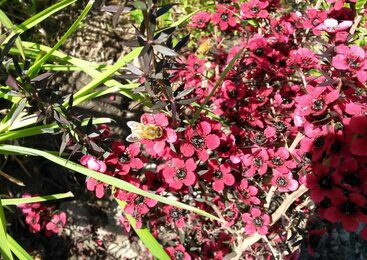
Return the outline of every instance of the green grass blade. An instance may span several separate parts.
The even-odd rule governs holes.
[[[1,9],[0,11],[0,21],[8,30],[13,31],[15,28],[15,26],[8,17]],[[21,39],[18,37],[15,42],[20,54],[21,55],[24,60],[25,58],[25,54],[22,45]],[[7,38],[10,39],[10,38],[11,37]]]
[[[223,221],[215,216],[202,210],[174,200],[149,192],[143,190],[129,183],[111,176],[100,173],[86,168],[76,163],[67,160],[44,151],[39,150],[31,148],[12,145],[0,144],[0,153],[6,153],[13,152],[22,155],[40,156],[45,158],[51,161],[64,167],[82,174],[113,186],[124,190],[130,192],[159,201],[159,202],[170,205],[190,211],[217,221]]]
[[[136,224],[136,221],[131,215],[124,213],[131,226],[144,244],[149,250],[151,254],[155,257],[160,260],[170,260],[170,258],[163,248],[150,232],[148,228],[144,227],[145,228],[137,229],[135,228]],[[126,202],[116,199],[116,200],[121,208],[122,209],[126,206]]]
[[[17,259],[26,260],[30,260],[34,259],[17,243],[8,233],[7,235],[8,243],[12,252],[19,258]]]
[[[71,26],[67,31],[54,46],[50,51],[34,64],[32,66],[28,71],[28,75],[32,78],[37,74],[43,64],[45,63],[55,50],[57,50],[68,38],[79,26],[82,21],[86,16],[88,14],[94,3],[94,0],[90,0],[84,9],[81,14],[77,19]]]
[[[0,250],[1,254],[4,259],[5,260],[12,260],[13,258],[8,242],[6,228],[6,221],[2,205],[2,201],[0,198]]]
[[[29,203],[42,202],[67,198],[74,197],[74,195],[70,192],[68,192],[66,193],[55,194],[51,195],[39,196],[27,198],[18,198],[6,199],[2,199],[2,204],[3,206],[16,205]]]

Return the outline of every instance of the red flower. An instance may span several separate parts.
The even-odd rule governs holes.
[[[325,19],[322,23],[315,27],[315,29],[321,31],[325,31],[329,33],[335,33],[340,31],[344,31],[351,27],[353,23],[352,21],[344,21],[340,23],[336,20],[332,18],[328,18],[330,19]]]
[[[235,27],[237,24],[237,19],[234,17],[233,12],[237,12],[235,8],[231,6],[227,6],[222,4],[218,4],[216,7],[216,12],[212,17],[212,22],[217,25],[219,25],[220,30],[224,31],[230,27]]]
[[[280,147],[276,152],[272,149],[267,150],[270,157],[269,164],[269,166],[278,171],[282,173],[286,173],[295,168],[296,168],[297,164],[294,160],[290,159],[291,160],[288,160],[290,155],[288,150],[284,147]]]
[[[66,224],[67,218],[65,213],[63,212],[58,213],[60,214],[54,214],[52,217],[51,221],[46,224],[46,230],[51,231],[54,233],[59,233]]]
[[[247,179],[243,179],[240,184],[236,188],[238,192],[237,195],[245,204],[253,204],[257,205],[260,204],[260,199],[255,196],[258,194],[258,189],[254,186],[249,186]]]
[[[105,183],[97,181],[96,179],[89,177],[87,177],[86,182],[87,189],[90,191],[95,191],[96,197],[98,198],[102,198],[104,196],[104,192],[105,188],[107,185]]]
[[[41,207],[41,203],[37,202],[33,203],[26,203],[18,204],[17,207],[22,209],[23,214],[27,214],[32,211],[35,210],[39,209]],[[30,198],[34,196],[39,196],[36,194],[32,196],[32,195],[28,193],[24,193],[23,195],[22,193],[22,198]]]
[[[112,148],[113,152],[106,158],[105,163],[111,165],[116,165],[118,171],[117,173],[121,175],[125,175],[129,173],[131,168],[135,169],[139,169],[143,168],[144,164],[142,160],[140,158],[136,158],[140,152],[140,150],[139,146],[135,144],[130,144],[127,148],[122,142],[118,141],[114,141],[112,144]]]
[[[194,160],[191,158],[185,161],[178,158],[173,158],[170,163],[169,166],[164,168],[163,171],[163,175],[165,179],[166,183],[168,183],[170,187],[177,190],[182,188],[183,185],[187,186],[191,186],[195,184],[197,179],[196,175],[194,172],[196,168],[196,164]]]
[[[350,150],[352,154],[359,156],[367,156],[367,148],[366,150],[367,144],[367,117],[365,116],[354,116],[348,121],[350,122],[346,121],[347,125],[347,131],[350,141]]]
[[[175,247],[169,247],[165,249],[170,257],[172,258],[170,259],[190,260],[192,260],[191,259],[190,255],[186,252],[185,248],[180,244],[179,244]]]
[[[115,197],[121,200],[123,200],[127,203],[123,211],[134,216],[141,215],[148,213],[150,208],[154,207],[157,203],[157,201],[137,194],[120,190],[118,190],[115,195]],[[143,185],[142,189],[147,190],[147,186]]]
[[[268,233],[268,229],[270,222],[270,216],[266,214],[262,214],[261,210],[257,208],[252,208],[250,212],[251,213],[245,213],[242,215],[242,219],[245,223],[245,231],[247,235],[251,235],[255,233],[256,232],[261,235],[265,235]]]
[[[367,223],[367,216],[360,211],[358,208],[365,207],[366,203],[366,199],[360,194],[356,193],[352,193],[347,197],[341,195],[332,197],[332,206],[325,210],[325,218],[332,222],[336,222],[341,221],[343,228],[347,231],[351,232],[357,230],[359,225],[359,221],[364,221],[362,222]]]
[[[41,230],[40,219],[40,214],[37,212],[31,211],[27,213],[26,220],[25,220],[29,227],[30,231],[35,233],[40,231]]]
[[[182,209],[173,207],[169,205],[167,205],[163,207],[163,210],[165,214],[166,219],[166,223],[170,223],[174,222],[177,228],[183,228],[185,225],[185,221],[183,211]]]
[[[282,173],[274,169],[273,172],[273,176],[271,180],[271,184],[276,187],[277,187],[278,191],[283,192],[285,192],[294,191],[298,189],[299,185],[297,181],[293,179],[293,176],[291,172],[286,173]]]
[[[105,163],[103,161],[99,160],[94,157],[90,155],[85,155],[81,157],[80,161],[81,165],[85,166],[89,169],[103,173],[105,172],[107,168]]]
[[[332,60],[332,64],[336,69],[343,70],[348,70],[356,74],[359,82],[365,83],[367,79],[367,63],[365,51],[359,46],[353,45],[349,48],[344,45],[340,45],[336,47],[337,54]]]
[[[211,134],[212,130],[211,124],[205,121],[201,121],[203,122],[198,123],[195,130],[190,126],[187,127],[185,131],[185,138],[186,142],[185,142],[180,146],[180,150],[182,154],[186,157],[190,157],[196,152],[200,160],[204,162],[208,159],[209,156],[206,150],[207,148],[212,150],[216,149],[219,145],[220,141],[219,137],[215,134]]]
[[[266,9],[268,7],[269,3],[268,1],[262,2],[264,1],[254,0],[250,0],[249,2],[243,3],[240,5],[241,13],[242,18],[246,19],[259,18],[267,18],[269,14],[268,13]]]
[[[268,161],[269,157],[267,151],[264,149],[252,149],[250,154],[248,154],[244,155],[242,159],[245,166],[250,168],[245,172],[245,177],[251,177],[255,175],[257,172],[259,175],[263,175],[267,172],[268,166]]]
[[[208,165],[209,165],[209,169],[207,173],[206,172],[205,177],[209,182],[213,182],[212,186],[215,191],[219,192],[223,191],[225,185],[230,186],[231,186],[235,183],[235,179],[233,175],[231,173],[230,175],[231,169],[230,165],[226,163],[222,164],[219,165],[218,161],[214,160],[209,160]]]
[[[192,17],[190,26],[195,27],[201,29],[206,27],[209,22],[211,18],[211,14],[210,13],[205,11],[202,11],[196,14]]]
[[[293,65],[297,65],[301,68],[308,69],[315,69],[319,68],[319,62],[314,53],[310,50],[306,48],[300,48],[292,51],[291,50],[289,59],[287,63],[292,66]]]

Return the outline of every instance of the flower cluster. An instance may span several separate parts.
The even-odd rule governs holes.
[[[191,52],[182,65],[173,72],[172,81],[186,89],[194,88],[190,94],[198,104],[206,104],[211,113],[193,118],[198,106],[186,106],[183,115],[174,119],[164,113],[147,113],[142,115],[140,122],[129,122],[132,133],[127,139],[131,144],[120,141],[113,142],[107,155],[97,158],[91,155],[84,155],[79,162],[89,168],[125,180],[140,188],[181,201],[220,216],[225,223],[210,223],[194,214],[170,206],[158,207],[156,201],[121,190],[114,190],[112,195],[126,202],[124,212],[137,218],[137,227],[148,221],[153,233],[157,236],[162,225],[180,232],[190,238],[182,245],[179,234],[172,238],[165,249],[175,259],[190,259],[200,255],[204,259],[221,259],[232,251],[228,245],[243,236],[262,235],[284,247],[290,241],[284,234],[291,230],[295,217],[312,212],[302,196],[293,202],[291,210],[282,212],[282,225],[278,225],[274,215],[279,206],[276,198],[285,199],[287,194],[307,186],[319,216],[333,223],[340,222],[347,231],[356,231],[360,222],[367,223],[366,207],[367,149],[367,94],[365,90],[367,63],[366,50],[352,42],[348,31],[355,17],[354,6],[338,8],[336,4],[328,10],[307,9],[291,13],[278,12],[281,8],[279,1],[250,0],[244,3],[218,4],[213,12],[200,12],[194,15],[189,28],[200,31],[215,41],[215,49],[202,58]],[[271,256],[271,248],[261,242],[256,242],[244,251],[245,256]],[[104,195],[105,185],[89,178],[87,182],[88,189],[96,191],[97,198]],[[213,36],[209,30],[214,25],[223,38]],[[296,249],[287,251],[287,258],[298,253]],[[231,36],[230,42],[224,38]]]
[[[35,203],[19,204],[18,208],[22,209],[22,212],[25,217],[25,222],[29,228],[30,232],[37,233],[44,230],[46,236],[50,236],[55,233],[55,234],[60,233],[66,224],[67,220],[67,216],[65,212],[59,211],[55,211],[53,207],[43,205],[37,202]],[[33,196],[28,193],[22,194],[22,198],[29,198]]]

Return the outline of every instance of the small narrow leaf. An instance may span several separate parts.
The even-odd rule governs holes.
[[[176,56],[178,55],[175,51],[168,48],[164,46],[160,45],[153,45],[153,49],[157,52],[159,52],[167,56]]]

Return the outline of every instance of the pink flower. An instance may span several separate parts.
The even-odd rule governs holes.
[[[301,68],[308,69],[315,69],[319,68],[319,62],[314,53],[310,50],[306,48],[300,48],[296,50],[292,50],[290,53],[290,57],[287,63],[290,65],[297,65]]]
[[[98,198],[102,198],[104,195],[105,186],[108,186],[105,183],[97,181],[96,179],[89,177],[87,177],[86,182],[87,189],[90,191],[95,191],[96,197]]]
[[[268,7],[269,3],[268,1],[250,0],[249,2],[242,3],[240,6],[242,19],[243,17],[244,19],[261,18],[266,18],[268,17],[268,13],[266,9]]]
[[[166,215],[165,214],[166,219],[166,223],[170,223],[174,222],[177,228],[183,228],[185,225],[185,220],[184,218],[185,216],[182,209],[173,207],[169,205],[167,205],[163,207],[163,210]]]
[[[81,165],[85,166],[89,169],[103,173],[105,172],[107,168],[105,163],[102,161],[97,159],[91,155],[85,155],[81,157],[80,161]]]
[[[216,13],[213,14],[212,18],[212,22],[217,25],[219,25],[220,30],[224,31],[230,27],[235,27],[237,24],[237,20],[234,16],[232,12],[236,12],[235,8],[233,6],[229,6],[221,4],[217,4],[216,7]]]
[[[366,150],[367,144],[367,116],[353,116],[349,121],[347,124],[347,131],[350,141],[350,150],[352,154],[359,156],[367,156],[367,148]]]
[[[270,219],[269,215],[265,214],[262,214],[261,210],[257,208],[252,208],[250,212],[251,213],[245,213],[242,215],[242,219],[245,223],[245,231],[247,235],[251,235],[255,233],[256,232],[261,235],[266,235],[268,232],[268,227],[270,223]]]
[[[124,213],[130,214],[134,216],[141,215],[148,213],[150,208],[154,207],[157,203],[157,201],[137,194],[120,190],[118,190],[115,195],[115,197],[126,202],[127,203],[124,209]],[[147,188],[144,184],[141,189],[147,190]]]
[[[182,188],[183,185],[187,186],[191,186],[195,184],[197,179],[196,175],[194,172],[196,168],[196,164],[194,160],[191,158],[185,161],[178,158],[173,158],[170,163],[169,166],[164,168],[163,171],[163,175],[165,179],[165,180],[169,185],[172,188],[177,190]]]
[[[268,153],[270,157],[269,164],[269,166],[278,171],[282,173],[286,173],[293,169],[297,166],[297,164],[292,158],[289,160],[290,155],[288,150],[284,147],[280,147],[276,152],[272,149],[268,149]]]
[[[25,220],[28,225],[31,232],[35,233],[40,231],[41,230],[40,219],[40,214],[37,212],[31,211],[29,212],[28,212],[26,216],[26,220]]]
[[[206,150],[207,149],[215,150],[220,144],[220,139],[216,134],[212,134],[212,128],[210,124],[206,121],[202,121],[197,124],[195,131],[191,126],[187,127],[185,131],[185,138],[186,142],[185,142],[180,146],[180,150],[182,154],[186,157],[190,157],[196,152],[200,160],[204,162],[208,159],[209,156]]]
[[[202,12],[199,12],[192,17],[190,26],[195,27],[201,29],[205,28],[209,22],[211,18],[211,14],[210,13],[205,11],[200,11]]]
[[[63,212],[58,213],[60,214],[54,214],[52,217],[51,221],[46,224],[46,230],[51,231],[54,233],[59,233],[66,224],[67,218],[65,213]]]
[[[23,214],[27,214],[32,211],[40,208],[41,207],[41,203],[37,202],[33,203],[26,203],[18,204],[17,207],[22,209]],[[32,196],[32,195],[28,193],[24,193],[23,195],[22,193],[22,198],[30,198],[34,196],[39,196],[36,194]]]
[[[238,192],[238,197],[246,204],[253,204],[257,205],[260,204],[260,199],[256,196],[258,193],[258,189],[254,186],[249,186],[247,179],[243,179],[240,184],[236,188]]]
[[[124,145],[119,141],[114,141],[112,144],[112,148],[113,152],[106,158],[105,163],[109,165],[116,165],[118,172],[118,174],[123,175],[125,175],[129,173],[131,168],[135,169],[139,169],[143,168],[144,164],[142,160],[136,156],[139,156],[140,150],[139,146],[135,144],[131,144],[127,147]]]
[[[249,167],[245,174],[246,177],[251,177],[255,175],[257,172],[259,175],[263,175],[267,172],[268,166],[268,162],[269,156],[266,150],[264,149],[252,149],[252,153],[244,155],[242,159],[243,162],[246,167]]]
[[[273,170],[273,176],[271,180],[271,184],[276,187],[277,187],[278,191],[283,192],[285,192],[294,191],[298,189],[299,185],[297,181],[293,179],[293,176],[291,172],[286,173],[282,173],[276,170]]]
[[[329,33],[335,33],[340,31],[344,31],[351,27],[353,23],[352,21],[344,21],[340,23],[336,20],[332,18],[331,18],[324,20],[324,22],[315,27],[315,29],[321,31],[325,31]]]
[[[211,181],[213,182],[212,186],[215,191],[219,192],[223,191],[225,185],[230,186],[231,186],[235,183],[235,179],[233,175],[229,172],[231,172],[231,168],[229,164],[225,163],[219,165],[218,161],[214,160],[209,160],[208,165],[209,165],[209,169],[207,173],[205,175],[206,181],[207,179],[210,183]]]
[[[183,246],[184,245],[179,244],[175,247],[169,247],[165,249],[170,257],[171,257],[171,259],[190,260],[191,260],[191,258],[189,254],[188,254]]]

